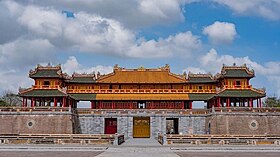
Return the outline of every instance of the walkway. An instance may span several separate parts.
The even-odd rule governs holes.
[[[97,156],[98,157],[159,157],[157,156],[164,157],[180,157],[174,153],[170,148],[171,147],[162,147],[157,141],[157,140],[150,138],[132,138],[127,140],[126,141],[126,142],[120,146],[114,147],[110,147],[103,153]]]

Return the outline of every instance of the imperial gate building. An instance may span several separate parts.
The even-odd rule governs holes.
[[[146,68],[142,67],[134,69],[128,69],[120,67],[116,65],[111,73],[103,75],[99,73],[85,74],[79,74],[75,73],[70,76],[62,71],[61,66],[44,66],[38,65],[34,70],[30,70],[29,77],[34,79],[34,85],[30,88],[20,90],[19,95],[23,98],[22,105],[23,108],[34,108],[38,107],[55,109],[56,108],[67,108],[71,109],[71,117],[66,120],[73,128],[66,131],[55,132],[59,133],[105,134],[123,134],[127,137],[157,137],[158,134],[209,134],[213,133],[218,134],[233,134],[238,132],[232,125],[243,125],[242,119],[239,124],[234,120],[230,122],[226,122],[218,115],[211,114],[210,110],[245,109],[262,108],[262,103],[261,99],[267,95],[264,90],[253,88],[249,80],[255,76],[254,71],[245,66],[223,66],[220,73],[215,75],[209,74],[175,74],[170,71],[169,65],[158,68]],[[259,129],[251,129],[244,123],[248,129],[239,130],[247,133],[263,133],[262,126],[262,120],[257,120]],[[79,101],[89,101],[91,105],[89,109],[81,109],[76,107]],[[205,105],[204,109],[193,109],[196,101],[203,101]],[[59,127],[60,123],[52,122],[51,124]],[[229,123],[227,127],[223,129],[224,123]],[[255,123],[257,117],[252,119]],[[227,114],[222,116],[226,118]]]

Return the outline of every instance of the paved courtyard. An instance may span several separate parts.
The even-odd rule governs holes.
[[[120,146],[114,146],[80,145],[0,145],[0,157],[139,157],[205,157],[258,157],[256,156],[264,157],[262,156],[271,157],[280,157],[280,146],[216,146],[208,146],[180,145],[176,146],[172,145],[163,146],[159,144],[156,140],[152,139],[135,139],[130,139]]]

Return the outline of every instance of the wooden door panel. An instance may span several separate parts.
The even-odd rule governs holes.
[[[150,117],[134,117],[133,122],[133,137],[144,138],[149,138],[150,136]]]
[[[105,118],[105,132],[104,130],[105,134],[113,134],[117,133],[117,118]]]

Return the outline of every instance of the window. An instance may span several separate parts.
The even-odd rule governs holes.
[[[241,82],[240,81],[236,81],[236,85],[239,86],[241,85]]]
[[[50,85],[50,81],[44,81],[44,85],[43,83],[44,86],[49,86]]]
[[[145,102],[138,102],[138,107],[139,109],[143,109],[147,107],[146,106]]]

